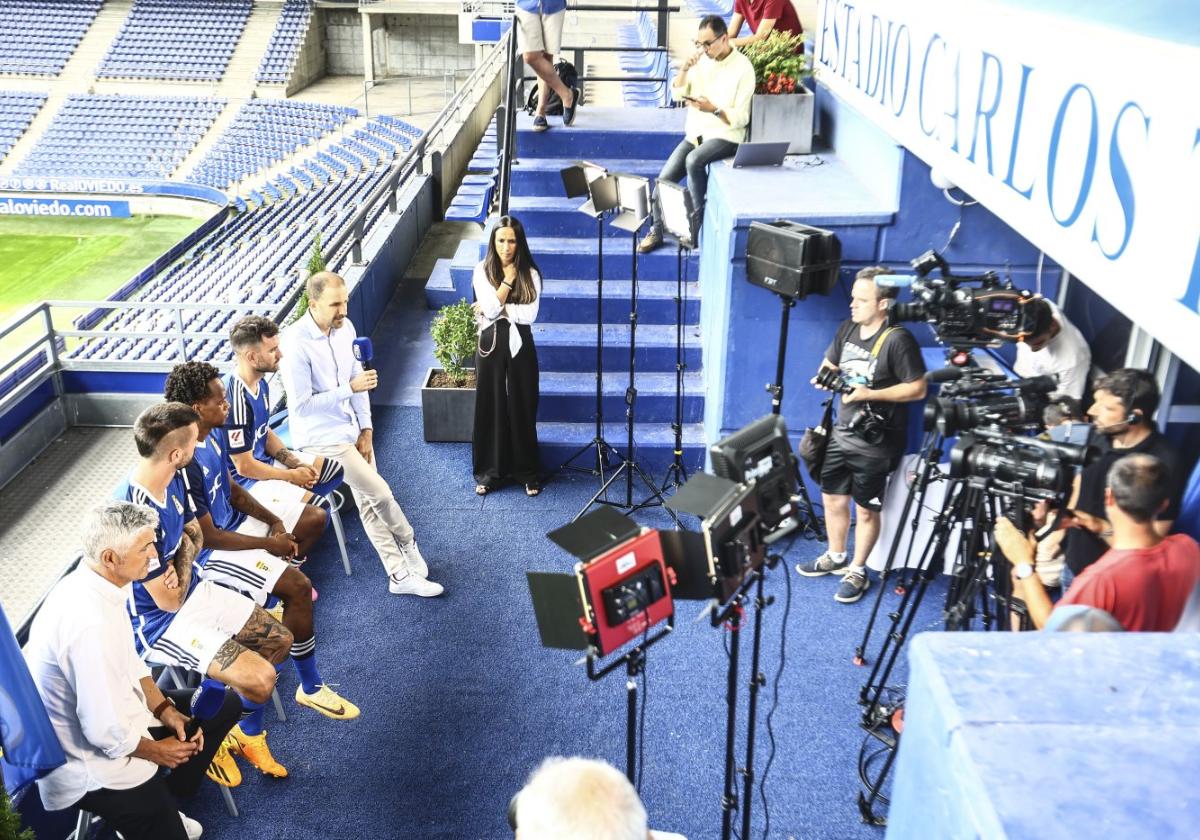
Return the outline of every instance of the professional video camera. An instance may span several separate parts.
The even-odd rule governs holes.
[[[1016,342],[1034,333],[1034,314],[1027,310],[1027,304],[1039,298],[1029,291],[1015,289],[1010,281],[1003,281],[992,271],[977,276],[956,276],[943,258],[936,251],[930,250],[910,262],[918,277],[911,282],[914,301],[896,304],[890,312],[895,321],[927,321],[933,327],[939,341],[955,347],[994,346],[1002,342]],[[927,277],[935,267],[939,270],[939,278]]]
[[[1055,501],[1062,503],[1070,492],[1075,471],[1091,462],[1098,453],[1094,446],[1064,443],[1005,433],[994,429],[979,428],[961,436],[950,454],[950,478],[985,479],[992,493],[1028,501]]]
[[[949,368],[932,374],[931,380],[944,382],[937,397],[926,402],[924,414],[925,430],[936,430],[948,437],[982,426],[989,426],[1014,432],[1041,428],[1043,410],[1049,403],[1049,395],[1057,390],[1058,384],[1053,375],[1011,380],[1000,373],[978,368]],[[946,381],[955,374],[955,381]]]

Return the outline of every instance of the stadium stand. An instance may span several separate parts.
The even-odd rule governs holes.
[[[332,132],[357,115],[357,111],[352,108],[269,99],[249,100],[240,110],[228,128],[187,179],[192,181],[221,189],[283,159],[287,156]]]
[[[223,75],[252,9],[250,0],[135,0],[131,12],[97,71],[97,78],[119,78],[194,81],[219,81]]]
[[[25,131],[45,102],[47,97],[45,93],[12,91],[0,91],[0,162],[4,159],[13,146]]]
[[[386,166],[363,174],[334,181],[311,191],[300,191],[238,215],[204,239],[190,256],[145,285],[133,299],[166,303],[177,301],[221,303],[264,303],[285,305],[299,283],[298,270],[307,258],[315,230],[321,232],[323,242],[329,242],[344,229],[362,202],[387,175]],[[121,359],[168,360],[178,359],[178,343],[164,338],[154,339],[122,337],[116,333],[171,331],[177,326],[172,312],[131,309],[112,314],[100,327],[114,335],[88,340],[70,354],[79,359]],[[186,331],[224,333],[238,316],[234,313],[201,311],[183,314]],[[187,358],[220,363],[232,361],[226,340],[189,339],[186,343]]]
[[[673,74],[667,53],[649,50],[657,45],[657,28],[649,13],[643,11],[638,13],[635,24],[622,25],[617,33],[619,46],[630,48],[630,52],[619,53],[619,63],[623,70],[633,75],[669,78]],[[667,81],[658,82],[622,81],[621,86],[625,104],[634,107],[662,107],[671,104]]]
[[[272,84],[285,84],[288,80],[307,31],[312,12],[312,0],[286,0],[258,70],[256,79],[260,82]]]
[[[15,175],[36,175],[127,178],[167,178],[211,126],[226,103],[223,99],[191,97],[156,97],[92,94],[70,96],[27,158],[16,167]]]
[[[94,20],[101,6],[101,0],[5,0],[0,5],[0,74],[55,76],[59,74]]]

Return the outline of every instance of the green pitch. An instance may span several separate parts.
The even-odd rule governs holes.
[[[202,223],[200,219],[169,216],[140,216],[126,219],[63,218],[0,218],[0,323],[28,304],[47,299],[102,300],[182,239]]]

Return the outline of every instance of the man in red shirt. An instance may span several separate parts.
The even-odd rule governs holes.
[[[734,37],[730,43],[735,47],[741,47],[766,38],[773,31],[778,31],[788,34],[799,35],[803,34],[803,29],[796,11],[791,0],[735,0],[734,13],[729,24],[729,32],[736,36],[740,33],[744,21],[748,23],[752,34],[745,37]],[[803,52],[802,44],[799,52]]]
[[[1168,466],[1154,455],[1134,454],[1117,461],[1109,471],[1105,493],[1106,517],[1112,527],[1107,553],[1077,577],[1056,608],[1083,605],[1106,610],[1128,631],[1167,632],[1174,630],[1200,577],[1200,545],[1183,533],[1164,537],[1155,530],[1155,519],[1168,503]],[[1034,569],[1034,542],[1020,532],[1005,518],[998,523],[995,534],[998,545],[1014,567],[1014,594],[1025,602],[1034,625],[1040,630],[1046,625],[1052,609],[1050,600]]]

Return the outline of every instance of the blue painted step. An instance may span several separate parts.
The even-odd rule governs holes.
[[[437,260],[425,287],[426,302],[429,308],[435,310],[452,303],[457,302],[462,296],[456,293],[451,272],[451,259],[447,258]]]
[[[580,324],[559,324],[539,322],[532,329],[538,352],[539,367],[546,371],[588,372],[594,376],[596,331],[594,325]],[[675,368],[676,332],[674,325],[638,325],[635,359],[637,371],[673,372]],[[617,371],[628,369],[630,328],[626,325],[605,325],[604,330],[604,370]],[[699,370],[701,366],[701,351],[697,336],[698,328],[693,326],[685,330],[684,359],[690,370]]]
[[[595,280],[596,275],[596,243],[595,239],[529,237],[530,250],[546,278]],[[676,248],[666,245],[650,254],[638,256],[638,280],[675,280],[677,275]],[[606,240],[604,251],[604,280],[630,280],[632,267],[632,249],[629,243],[610,242]],[[451,269],[455,288],[460,291],[469,290],[471,273],[479,258],[481,243],[464,242],[456,253]],[[693,251],[687,269],[687,278],[698,277],[699,253]]]
[[[520,219],[529,237],[562,237],[595,238],[597,229],[596,219],[577,210],[582,200],[556,196],[512,196],[509,205],[510,213]],[[607,222],[602,225],[604,236],[614,242],[613,250],[623,248],[628,251],[632,248],[629,232]],[[648,219],[636,235],[639,240],[648,231],[650,224]]]
[[[555,196],[565,194],[560,171],[577,163],[577,158],[546,158],[531,157],[514,160],[511,171],[512,181],[511,196]],[[615,173],[625,173],[639,175],[654,180],[661,170],[664,160],[652,159],[618,159],[602,158],[589,160]],[[576,205],[581,204],[584,198],[575,199]]]
[[[532,118],[523,112],[518,115],[516,150],[519,158],[542,157],[589,159],[593,157],[666,160],[683,137],[684,109],[644,109],[613,107],[590,107],[585,105],[579,109],[573,126],[565,128],[557,118],[550,118],[551,130],[539,133],[532,131]]]
[[[582,422],[594,419],[595,403],[595,381],[594,368],[587,373],[573,372],[541,372],[540,379],[539,421],[559,421]],[[635,409],[637,421],[672,423],[675,415],[675,373],[671,372],[638,372],[636,376],[637,397]],[[625,410],[625,390],[628,384],[627,370],[605,371],[603,382],[604,391],[602,410],[607,421],[623,421]],[[702,421],[704,400],[703,380],[700,373],[689,371],[684,374],[684,423],[698,423]]]
[[[549,279],[544,283],[539,315],[539,321],[562,323],[596,323],[596,282],[592,280],[561,280]],[[639,324],[674,324],[676,320],[676,282],[660,280],[647,281],[639,280],[638,288],[639,294],[638,308]],[[631,285],[630,281],[606,281],[604,285],[603,323],[628,323],[629,317]],[[698,283],[687,283],[685,287],[684,324],[698,324],[701,303],[698,298]]]
[[[539,447],[543,465],[548,470],[554,470],[595,436],[594,421],[577,423],[538,423]],[[637,423],[635,427],[635,459],[658,486],[673,458],[673,433],[668,423]],[[705,464],[706,450],[702,424],[684,424],[683,433],[685,466],[690,474],[702,470]],[[626,429],[624,423],[606,423],[604,425],[604,438],[624,455]],[[624,498],[625,480],[623,475],[610,489],[610,499]],[[638,502],[646,497],[647,491],[643,483],[635,477],[634,498]],[[575,463],[584,466],[587,456],[581,458]]]

